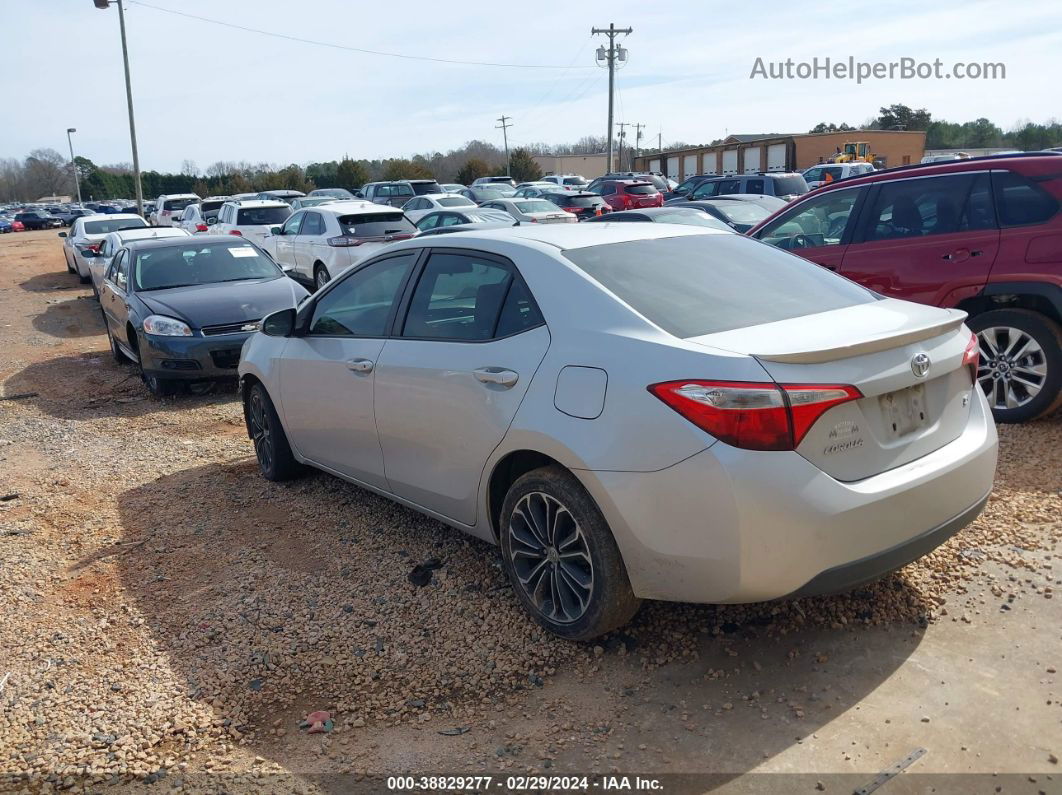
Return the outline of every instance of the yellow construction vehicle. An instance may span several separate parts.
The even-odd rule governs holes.
[[[830,162],[838,163],[853,162],[862,162],[873,163],[877,157],[870,151],[870,144],[867,142],[846,142],[843,146],[830,160]]]

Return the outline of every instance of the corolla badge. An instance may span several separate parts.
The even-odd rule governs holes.
[[[919,378],[924,378],[929,371],[931,363],[929,356],[926,353],[922,352],[915,355],[911,361],[911,369],[915,376]]]

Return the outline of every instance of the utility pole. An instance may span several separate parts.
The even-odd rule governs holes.
[[[134,180],[138,214],[143,215],[143,193],[141,181],[133,107],[130,72],[124,14],[123,0],[93,0],[95,7],[105,11],[112,3],[118,6],[126,88],[129,123],[134,175]]]
[[[624,129],[629,123],[620,122],[615,124],[619,129],[618,138],[619,150],[618,154],[619,168],[618,170],[623,171],[623,153],[625,138],[625,131]],[[629,164],[629,157],[628,159],[628,166]]]
[[[78,200],[78,205],[81,206],[82,202],[82,198],[80,188],[79,176],[73,148],[71,134],[76,132],[76,128],[68,128],[67,130],[69,149],[70,147],[71,165],[74,173],[76,189]]]
[[[609,85],[607,135],[607,170],[611,171],[613,167],[613,135],[614,93],[616,62],[626,63],[627,52],[625,48],[616,46],[615,41],[617,34],[630,35],[633,31],[632,27],[622,28],[616,28],[614,23],[610,23],[609,28],[592,28],[592,35],[608,35],[609,43],[608,48],[599,47],[597,53],[597,59],[599,63],[603,61],[609,72]]]
[[[642,138],[642,130],[646,125],[640,123],[636,123],[633,125],[636,129],[635,144],[635,158],[640,157],[640,142]]]
[[[506,176],[511,176],[511,169],[509,151],[507,140],[507,129],[512,126],[510,117],[504,115],[496,120],[501,123],[496,125],[496,129],[502,129],[504,143],[506,163]]]

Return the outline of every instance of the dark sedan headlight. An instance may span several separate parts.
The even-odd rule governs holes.
[[[193,332],[187,324],[177,319],[164,316],[155,315],[151,315],[144,319],[143,326],[145,333],[160,336],[192,336]]]

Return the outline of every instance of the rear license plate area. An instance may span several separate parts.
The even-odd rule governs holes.
[[[889,438],[898,438],[914,432],[928,425],[928,414],[925,401],[925,384],[916,385],[880,396],[879,401],[885,425],[885,429]]]

